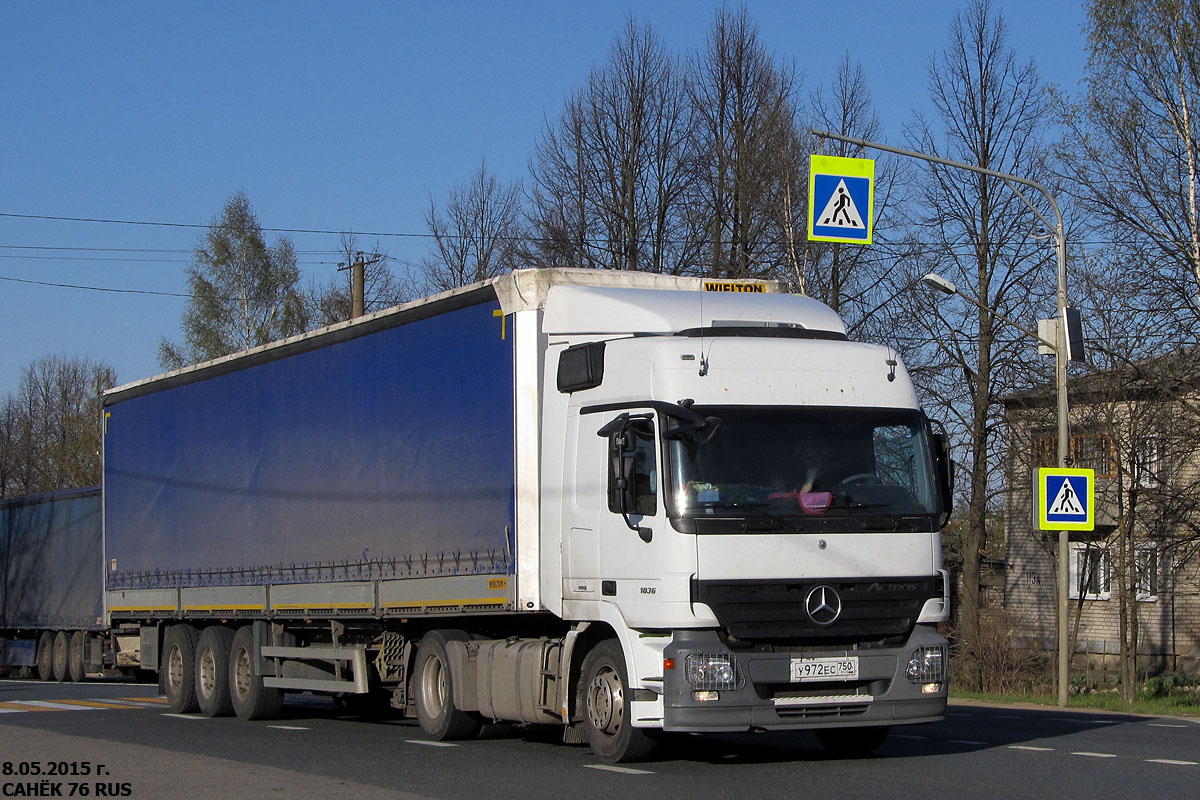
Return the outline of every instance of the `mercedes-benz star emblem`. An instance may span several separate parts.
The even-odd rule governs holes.
[[[818,585],[809,592],[805,601],[805,608],[809,618],[818,626],[828,626],[837,621],[842,611],[842,602],[840,596],[834,588],[828,585]]]

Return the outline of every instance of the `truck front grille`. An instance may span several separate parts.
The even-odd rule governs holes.
[[[714,581],[692,580],[692,600],[709,606],[727,633],[734,638],[749,642],[781,641],[834,643],[860,641],[907,635],[912,629],[926,600],[941,596],[941,578],[927,576],[913,578],[808,580],[802,581],[766,581],[744,580]],[[840,612],[832,623],[820,624],[807,613],[806,601],[814,590],[822,586],[832,589],[840,602]]]

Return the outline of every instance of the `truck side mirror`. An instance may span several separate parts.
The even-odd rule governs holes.
[[[948,437],[945,432],[933,433],[932,440],[937,471],[938,488],[943,516],[943,524],[949,520],[953,505],[954,475],[954,463],[950,457],[950,450]]]
[[[635,456],[636,428],[643,420],[623,414],[599,430],[600,435],[607,435],[609,446],[609,462],[608,505],[610,511],[621,514],[628,527],[637,533],[643,541],[648,542],[653,538],[651,529],[635,525],[631,519],[631,515],[639,512],[639,490]]]

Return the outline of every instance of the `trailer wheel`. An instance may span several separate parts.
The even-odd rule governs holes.
[[[207,717],[227,716],[233,713],[229,676],[230,672],[229,665],[231,646],[234,636],[233,630],[222,626],[210,626],[201,633],[197,645],[195,683],[198,704],[201,712]]]
[[[839,757],[859,757],[868,755],[880,747],[886,739],[890,729],[886,726],[874,727],[834,728],[816,730],[816,735],[823,748],[832,755]]]
[[[164,687],[170,711],[176,713],[188,713],[198,710],[195,682],[195,660],[197,632],[190,624],[176,624],[167,629],[161,668],[165,673]]]
[[[39,679],[43,681],[49,681],[53,679],[53,665],[54,633],[45,630],[38,636],[36,654],[36,666]]]
[[[436,741],[470,738],[478,734],[482,724],[479,717],[457,708],[454,703],[453,686],[445,643],[451,640],[462,641],[468,639],[467,635],[459,631],[432,631],[424,635],[420,640],[414,672],[416,712],[421,729]]]
[[[608,638],[595,646],[584,659],[580,672],[581,678],[579,707],[583,713],[583,721],[588,741],[594,753],[602,762],[614,763],[644,760],[653,753],[658,743],[657,731],[633,727],[628,712],[629,686],[624,657],[618,642]]]
[[[53,680],[60,682],[65,682],[69,676],[68,664],[69,660],[69,640],[66,631],[59,631],[54,635],[53,656]]]
[[[81,682],[85,680],[85,634],[81,631],[75,631],[70,635],[68,654],[68,672],[70,680],[74,682]]]
[[[263,686],[263,676],[255,674],[253,659],[253,626],[247,625],[239,629],[233,637],[229,660],[229,672],[228,681],[233,709],[239,719],[248,720],[272,718],[278,714],[283,702],[282,692],[278,689]]]

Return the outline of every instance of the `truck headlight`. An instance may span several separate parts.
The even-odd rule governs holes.
[[[922,684],[940,682],[945,682],[947,671],[947,655],[945,646],[919,647],[912,651],[906,671],[906,677],[913,683]]]
[[[688,683],[697,689],[710,690],[727,690],[737,688],[740,681],[739,671],[735,661],[731,655],[727,654],[712,655],[708,654],[692,654],[687,656],[685,663],[685,673]]]

